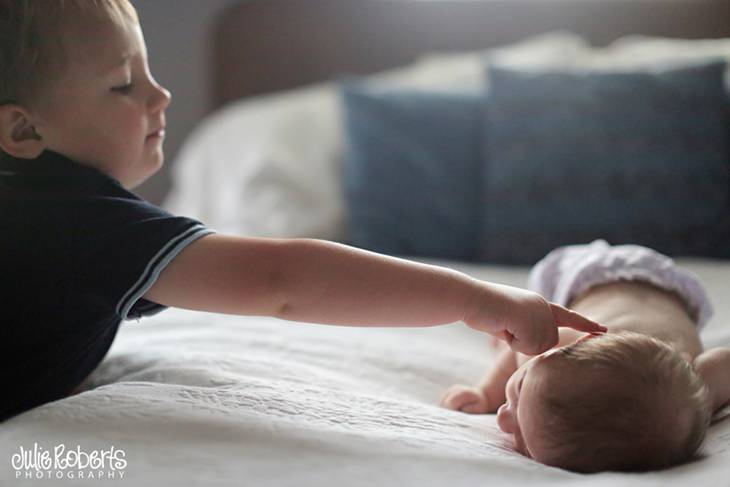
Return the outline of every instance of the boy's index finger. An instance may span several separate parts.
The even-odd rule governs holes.
[[[570,327],[577,330],[592,333],[601,333],[609,331],[605,326],[601,325],[596,322],[591,320],[576,312],[554,303],[549,303],[555,321],[558,326],[563,326]]]

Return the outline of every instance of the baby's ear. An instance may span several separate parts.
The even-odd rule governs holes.
[[[15,104],[5,104],[0,106],[0,148],[9,155],[19,158],[33,159],[39,156],[45,148],[42,138],[38,135],[32,122],[29,112],[24,108]]]

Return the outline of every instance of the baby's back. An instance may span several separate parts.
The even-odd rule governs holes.
[[[684,302],[675,294],[643,282],[619,281],[593,287],[570,303],[570,308],[606,326],[609,334],[627,331],[645,334],[661,340],[671,345],[681,353],[686,353],[692,360],[703,351],[696,324],[691,317]],[[585,334],[563,326],[560,330],[560,339],[557,347],[568,345]],[[520,355],[517,363],[522,364],[531,357]]]

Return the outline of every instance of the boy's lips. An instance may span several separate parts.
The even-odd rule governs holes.
[[[165,128],[163,125],[163,127],[147,135],[146,139],[160,138],[164,138],[165,134]]]

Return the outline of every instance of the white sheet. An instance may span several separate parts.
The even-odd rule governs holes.
[[[667,471],[640,475],[605,473],[587,477],[540,465],[511,450],[509,440],[498,431],[494,415],[466,415],[437,407],[441,392],[452,383],[477,381],[491,358],[486,336],[458,324],[429,328],[354,328],[312,325],[261,318],[227,316],[170,309],[154,317],[124,324],[108,356],[92,377],[91,390],[32,410],[5,422],[0,429],[0,485],[52,486],[60,481],[44,479],[16,479],[10,458],[22,447],[32,449],[35,443],[49,451],[60,444],[85,451],[123,449],[127,463],[122,480],[66,480],[77,485],[177,486],[182,485],[321,486],[334,485],[465,486],[488,485],[632,485],[651,486],[726,485],[730,457],[730,420],[712,426],[705,445],[706,459]],[[699,275],[708,289],[718,312],[702,334],[707,346],[730,345],[730,304],[726,296],[730,279],[730,261],[680,260]],[[526,269],[446,263],[481,278],[524,287]]]

